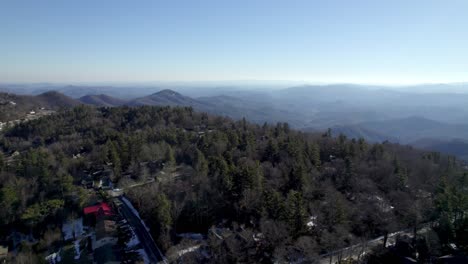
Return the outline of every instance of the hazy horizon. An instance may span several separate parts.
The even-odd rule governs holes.
[[[399,0],[386,3],[377,3],[373,1],[328,1],[324,2],[298,1],[284,3],[271,1],[240,1],[232,2],[218,1],[188,2],[183,4],[153,1],[133,3],[118,1],[83,1],[71,3],[49,1],[33,2],[14,1],[0,3],[0,23],[7,26],[0,28],[1,39],[0,50],[3,54],[0,64],[0,82],[100,83],[104,82],[125,83],[134,82],[227,82],[231,80],[283,80],[287,82],[322,83],[348,83],[398,85],[429,83],[466,82],[468,34],[465,26],[468,22],[464,11],[468,9],[468,1],[405,1]]]
[[[203,85],[216,87],[220,86],[225,87],[232,85],[236,85],[257,86],[257,85],[288,86],[292,85],[297,86],[320,86],[343,85],[370,86],[396,88],[419,86],[430,85],[428,86],[441,85],[446,85],[461,86],[468,85],[468,81],[446,82],[418,82],[396,83],[360,82],[348,82],[332,81],[328,82],[293,80],[255,80],[257,79],[247,80],[240,79],[238,80],[188,80],[182,81],[174,80],[160,81],[162,80],[142,81],[93,81],[95,82],[87,81],[32,81],[28,82],[24,81],[0,81],[0,85],[49,85],[90,86],[102,85],[119,87],[120,86],[139,86],[141,87],[159,85],[180,85],[184,86]]]

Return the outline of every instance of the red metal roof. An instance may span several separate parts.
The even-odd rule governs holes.
[[[93,206],[85,207],[84,209],[84,213],[85,215],[92,214],[97,214],[100,212],[101,212],[105,215],[112,215],[112,209],[109,205],[109,204],[103,202],[103,203],[98,204]]]

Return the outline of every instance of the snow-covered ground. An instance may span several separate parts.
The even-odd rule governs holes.
[[[126,244],[127,249],[129,250],[133,249],[139,245],[140,245],[140,242],[138,238],[132,228],[130,227],[131,228],[132,236],[128,242]],[[145,264],[149,264],[150,262],[148,257],[147,254],[144,249],[140,248],[135,251],[136,252],[139,254],[144,261]]]
[[[135,252],[138,252],[143,259],[145,264],[150,264],[150,261],[148,256],[147,255],[147,254],[144,249],[139,249]]]
[[[82,218],[78,218],[78,219],[71,220],[63,224],[62,231],[64,238],[65,241],[80,237],[82,235],[86,232],[84,232],[83,224],[83,220]]]
[[[132,236],[128,242],[126,244],[127,249],[131,249],[140,244],[140,242],[133,229],[134,228],[129,225],[132,235]]]

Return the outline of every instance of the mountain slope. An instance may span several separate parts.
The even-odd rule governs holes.
[[[294,113],[277,107],[266,99],[261,95],[257,95],[249,97],[241,97],[221,95],[222,96],[201,97],[196,99],[205,105],[207,111],[217,115],[228,116],[235,119],[247,118],[249,121],[261,124],[265,122],[269,123],[284,122],[287,120],[288,123],[294,127],[300,127],[304,118],[301,113]]]
[[[28,113],[33,110],[37,110],[41,108],[52,110],[57,110],[61,108],[68,107],[72,107],[81,104],[80,102],[64,95],[58,92],[50,91],[36,96],[24,95],[20,95],[5,93],[0,93],[0,122],[8,121],[17,119],[22,118]]]
[[[341,133],[351,138],[363,138],[369,141],[376,142],[381,142],[386,140],[403,144],[407,144],[428,150],[432,150],[454,155],[464,159],[468,159],[468,125],[460,124],[452,124],[444,123],[420,117],[411,117],[407,118],[368,122],[364,122],[354,125],[350,125],[336,126],[332,128],[334,135]]]
[[[406,118],[387,120],[382,121],[366,122],[359,124],[359,126],[379,133],[397,138],[400,143],[407,143],[415,141],[419,139],[427,138],[444,140],[455,139],[468,139],[468,125],[460,124],[452,124],[440,122],[421,117],[414,116]]]
[[[93,105],[98,106],[106,106],[111,107],[124,105],[128,102],[127,101],[109,96],[104,94],[99,94],[101,95],[87,95],[80,98],[79,101],[85,104]]]
[[[188,97],[169,89],[165,89],[153,94],[143,97],[138,98],[131,101],[127,104],[135,106],[141,105],[162,106],[186,106],[199,107],[203,107],[203,103],[199,102],[192,98]]]
[[[411,145],[421,149],[436,151],[453,155],[457,156],[461,159],[468,160],[468,140],[462,140],[458,139],[450,140],[444,140],[424,139],[409,143]]]
[[[398,140],[390,135],[388,134],[384,134],[380,132],[361,126],[357,125],[352,125],[348,126],[337,126],[332,128],[332,133],[335,137],[336,136],[340,134],[343,134],[350,138],[356,138],[354,139],[363,138],[367,140],[367,141],[374,142],[382,142],[386,140],[394,142],[398,142]]]
[[[76,106],[80,104],[80,102],[69,97],[61,93],[54,91],[50,91],[41,94],[34,97],[34,99],[37,103],[42,104],[42,107],[49,108],[53,109],[63,107],[71,107]]]

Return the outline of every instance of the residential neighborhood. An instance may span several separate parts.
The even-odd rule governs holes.
[[[62,225],[62,234],[65,245],[56,252],[46,257],[46,260],[50,263],[91,263],[102,264],[123,263],[127,261],[130,263],[153,263],[148,260],[147,254],[140,244],[139,238],[132,229],[134,229],[117,207],[113,199],[108,202],[101,201],[95,204],[84,207],[82,216],[69,220]]]
[[[29,112],[25,113],[23,117],[19,119],[12,120],[6,121],[0,121],[0,130],[1,132],[4,128],[13,126],[17,124],[37,119],[41,117],[53,114],[56,111],[45,109],[44,107],[40,107],[40,108],[30,110]],[[11,101],[7,103],[11,104],[9,105],[15,106],[16,104],[15,102]]]

